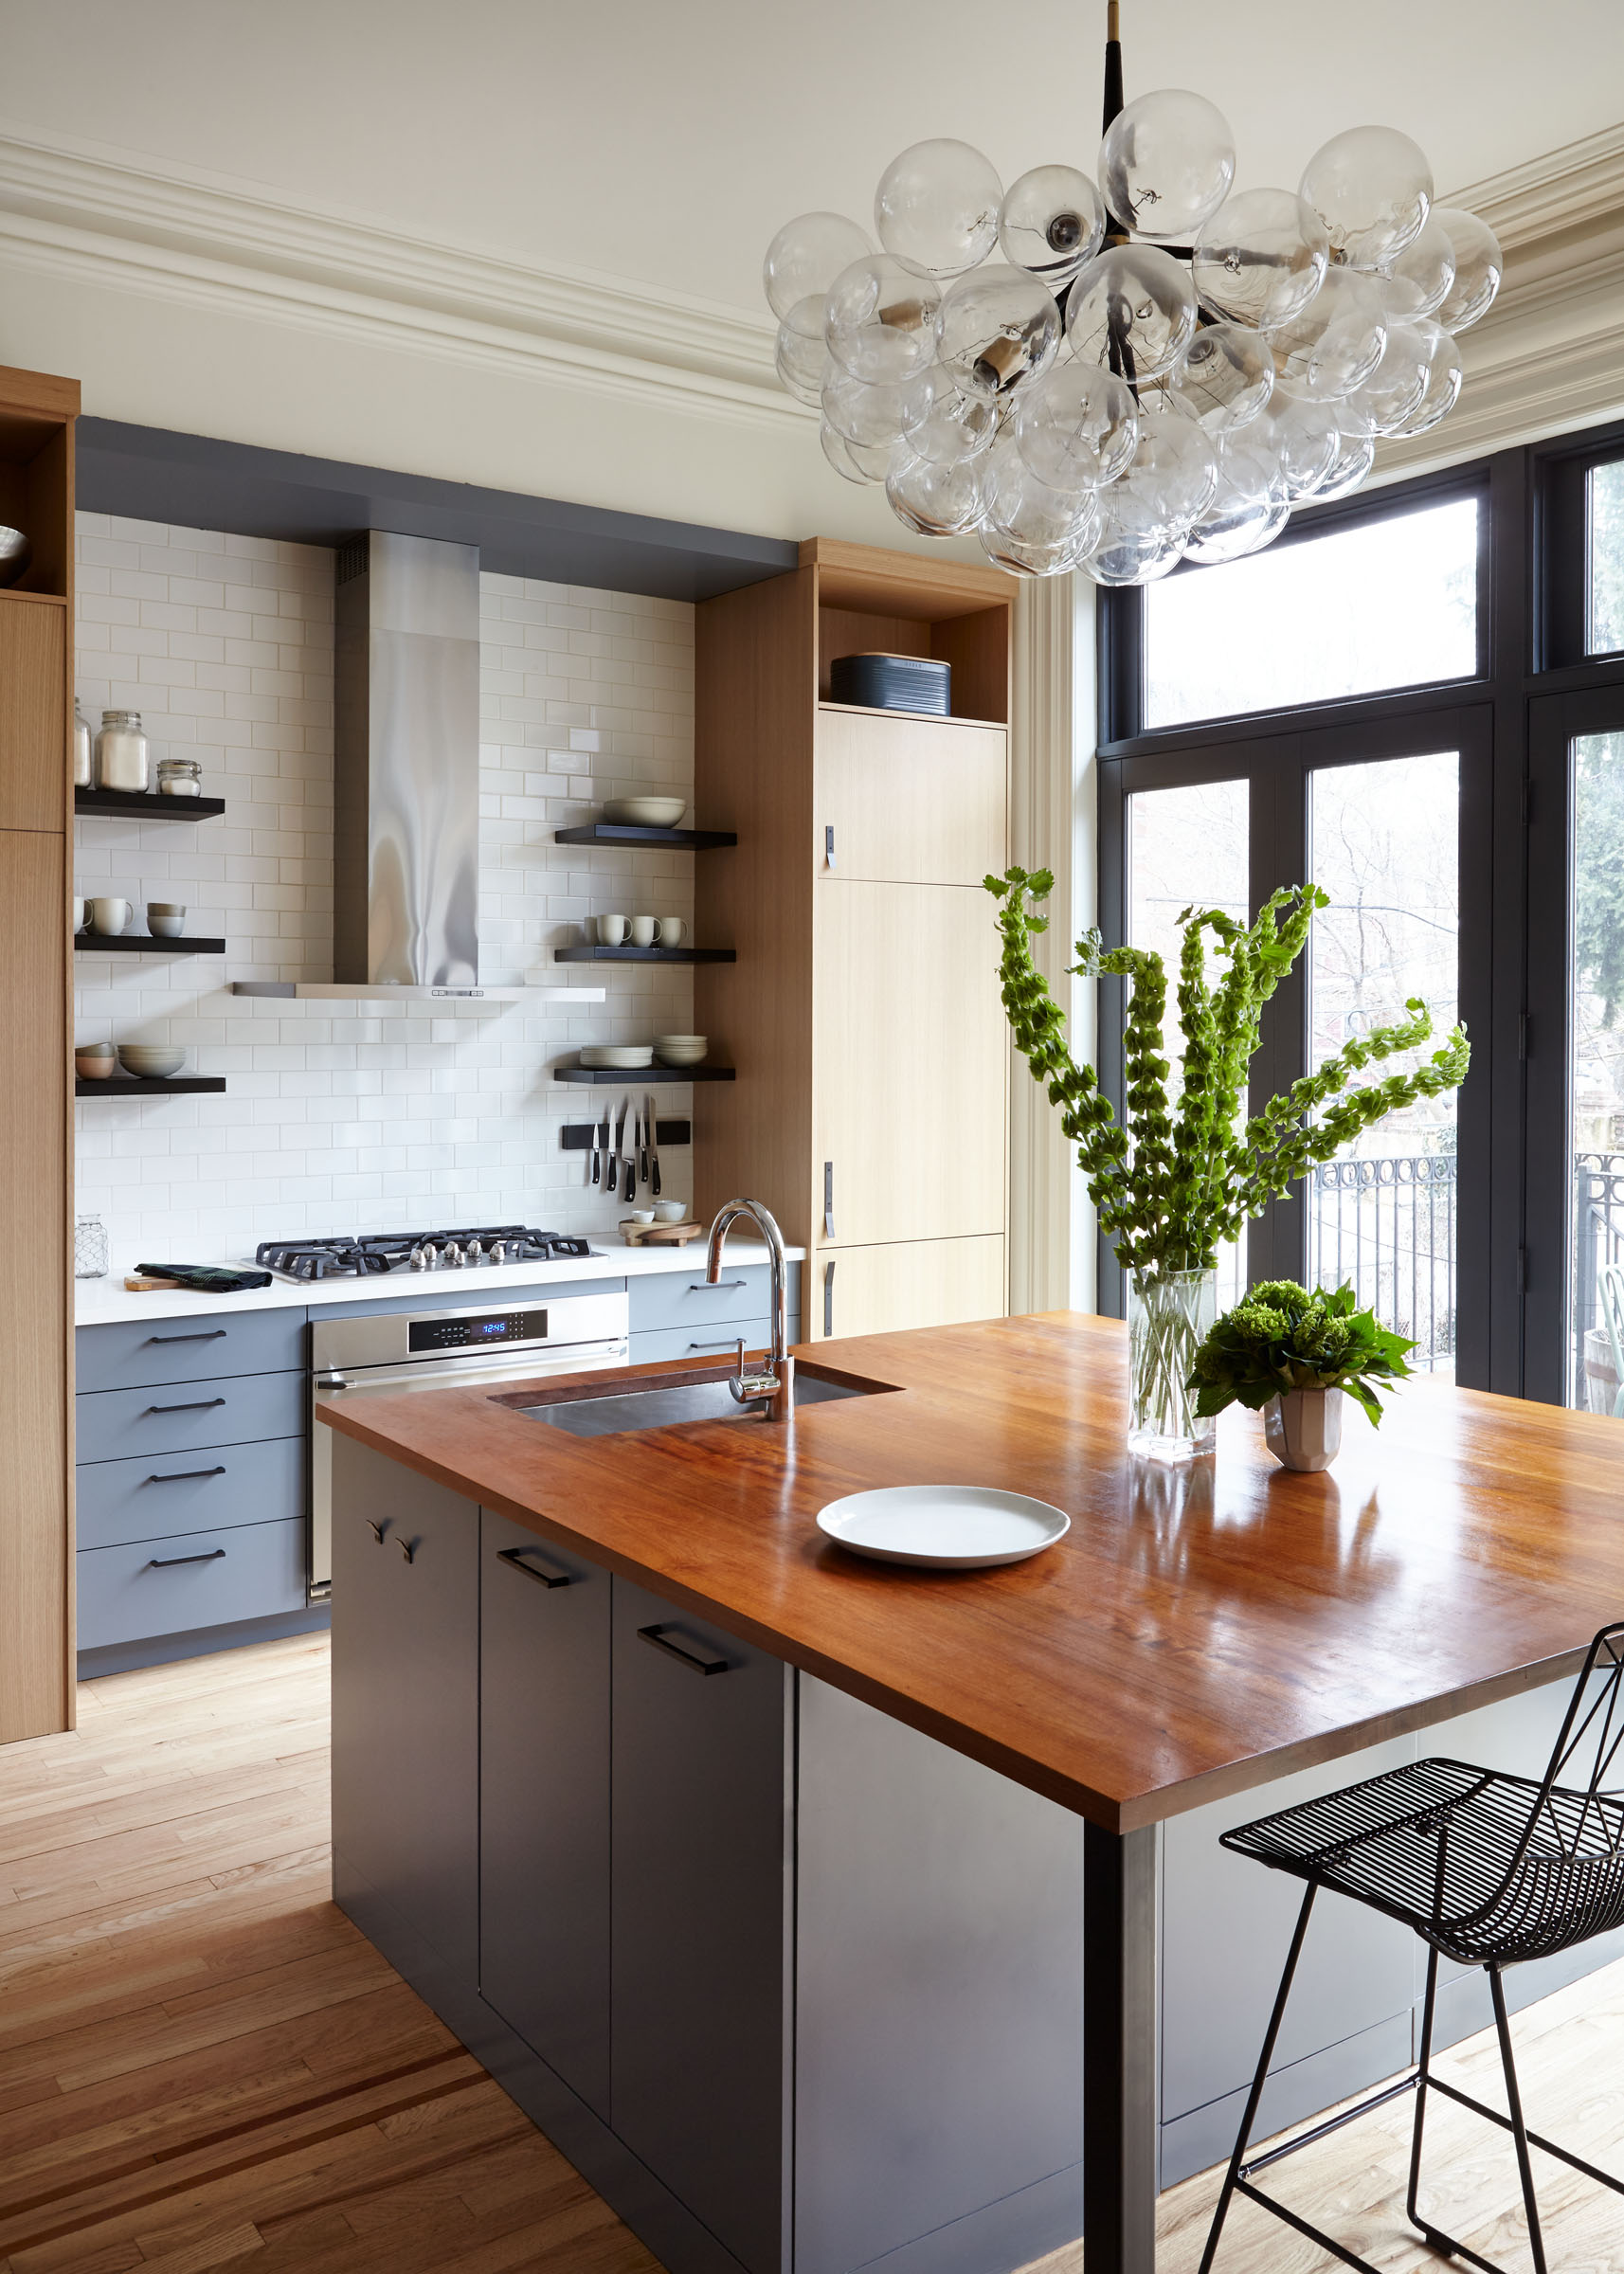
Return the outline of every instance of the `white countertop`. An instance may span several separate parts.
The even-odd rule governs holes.
[[[503,1287],[553,1286],[704,1269],[705,1244],[701,1238],[685,1246],[634,1247],[607,1243],[586,1257],[424,1273],[402,1272],[352,1279],[295,1284],[274,1278],[268,1288],[229,1295],[183,1292],[133,1292],[124,1287],[122,1270],[100,1279],[76,1282],[75,1325],[84,1326],[137,1319],[166,1319],[233,1310],[322,1308],[397,1297],[405,1308],[416,1295],[467,1293],[472,1304],[499,1295]],[[766,1265],[769,1256],[764,1244],[729,1237],[725,1255],[729,1264]],[[785,1252],[788,1261],[803,1261],[805,1250],[791,1246]]]

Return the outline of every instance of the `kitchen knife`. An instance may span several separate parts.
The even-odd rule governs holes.
[[[600,1141],[600,1133],[604,1124],[595,1110],[590,1139],[589,1185],[599,1187],[601,1183],[603,1155]]]
[[[635,1110],[628,1098],[625,1115],[622,1127],[622,1152],[624,1162],[623,1200],[629,1203],[635,1200],[637,1169],[635,1126],[628,1136],[628,1123],[633,1123]]]
[[[642,1114],[639,1128],[639,1164],[641,1181],[646,1185],[650,1183],[650,1163],[653,1139],[653,1101],[651,1093],[645,1093]]]
[[[629,1101],[623,1098],[618,1118],[611,1108],[606,1126],[606,1153],[604,1182],[605,1188],[612,1197],[618,1197],[620,1182],[620,1154],[626,1112]]]
[[[658,1148],[658,1126],[655,1110],[655,1102],[651,1094],[646,1098],[647,1115],[647,1171],[651,1198],[657,1200],[660,1197],[661,1185]]]
[[[598,1180],[601,1188],[605,1188],[611,1181],[610,1172],[610,1146],[612,1116],[612,1107],[606,1103],[600,1125],[602,1131],[602,1157]]]

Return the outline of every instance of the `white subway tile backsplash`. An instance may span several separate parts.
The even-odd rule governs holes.
[[[467,1007],[453,1015],[420,1004],[258,1002],[228,993],[229,979],[329,979],[333,956],[333,553],[323,549],[81,514],[76,689],[94,728],[103,708],[139,708],[157,757],[172,747],[202,761],[206,791],[227,799],[226,816],[204,823],[80,821],[76,864],[80,887],[135,900],[183,899],[190,931],[226,939],[225,959],[77,955],[76,1036],[82,1040],[140,1038],[186,1044],[195,1072],[226,1075],[226,1094],[79,1103],[77,1205],[106,1218],[116,1262],[238,1258],[272,1236],[447,1222],[520,1221],[607,1235],[622,1209],[585,1185],[585,1156],[560,1149],[561,1125],[589,1120],[603,1093],[550,1084],[548,1068],[585,1039],[638,1040],[694,1023],[688,967],[555,966],[550,949],[579,940],[583,919],[603,910],[693,916],[691,857],[555,845],[552,830],[586,819],[604,798],[650,785],[691,795],[693,780],[693,608],[684,605],[488,574],[482,578],[480,974],[489,984],[604,984],[604,1004]],[[666,1193],[686,1195],[689,1157],[676,1150],[664,1162]],[[661,1115],[687,1117],[692,1092],[661,1085]]]

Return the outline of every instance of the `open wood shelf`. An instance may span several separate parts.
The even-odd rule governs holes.
[[[154,792],[137,793],[110,789],[76,787],[74,791],[74,808],[76,815],[187,821],[193,821],[222,815],[226,807],[223,799],[169,795]]]
[[[582,945],[553,949],[555,960],[568,963],[624,962],[687,965],[732,963],[736,960],[736,949],[719,948],[639,947],[624,944],[620,946]]]
[[[552,1078],[569,1085],[619,1086],[632,1090],[648,1083],[666,1083],[734,1081],[734,1068],[701,1064],[694,1067],[672,1068],[656,1065],[639,1068],[584,1068],[576,1066],[556,1067]]]
[[[142,1077],[117,1074],[104,1078],[76,1077],[75,1092],[78,1097],[98,1097],[141,1095],[164,1095],[203,1092],[223,1092],[227,1088],[225,1077],[178,1076],[171,1077]]]
[[[883,718],[896,717],[911,721],[921,721],[937,726],[1001,726],[1007,723],[1001,719],[958,712],[947,713],[907,710],[891,705],[881,707],[843,704],[822,697],[818,705],[821,712]]]
[[[160,953],[175,955],[224,954],[227,945],[223,938],[189,936],[163,938],[146,934],[101,935],[86,932],[74,934],[73,943],[76,952],[101,953]]]
[[[735,846],[738,840],[734,832],[653,827],[608,822],[595,822],[554,831],[555,841],[562,843],[658,847],[696,850]]]

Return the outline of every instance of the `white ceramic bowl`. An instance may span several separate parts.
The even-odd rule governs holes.
[[[684,1222],[687,1218],[687,1203],[678,1200],[663,1200],[656,1203],[654,1210],[655,1221],[663,1224],[675,1224]]]
[[[657,827],[676,827],[681,821],[688,803],[684,798],[654,795],[643,795],[606,801],[604,810],[606,821],[623,824]]]
[[[185,914],[162,914],[149,911],[149,929],[153,936],[167,938],[179,938],[184,936]]]
[[[128,1074],[140,1078],[167,1078],[179,1073],[186,1061],[186,1049],[168,1045],[142,1045],[127,1043],[117,1046],[118,1060]]]
[[[617,1046],[584,1046],[579,1053],[579,1063],[586,1069],[633,1071],[648,1067],[654,1058],[652,1044]]]
[[[657,1211],[651,1207],[646,1209],[635,1209],[630,1212],[630,1220],[641,1225],[652,1225],[657,1219]]]
[[[670,1034],[654,1038],[654,1047],[659,1051],[695,1047],[702,1050],[708,1047],[708,1036],[695,1034]]]

